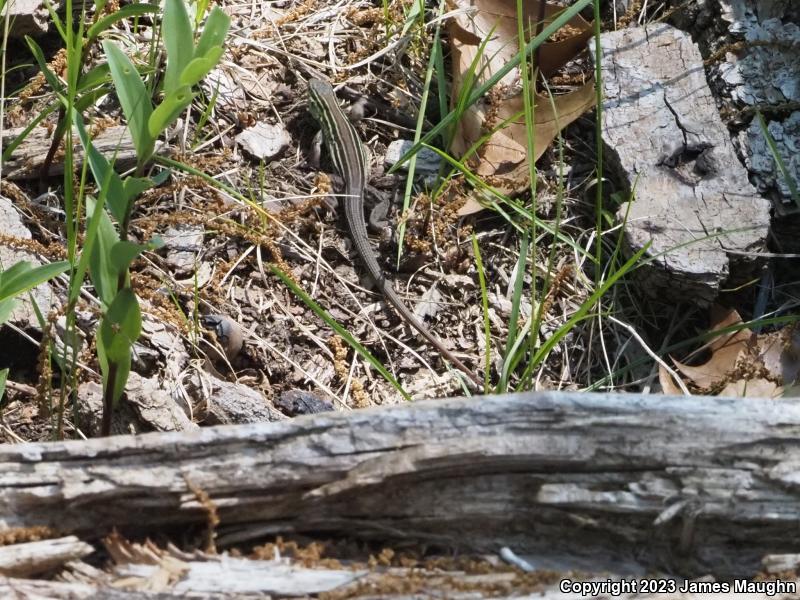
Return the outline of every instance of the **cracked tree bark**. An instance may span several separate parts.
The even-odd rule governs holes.
[[[667,299],[710,303],[715,299],[722,284],[734,285],[751,276],[759,264],[757,253],[764,249],[769,225],[769,202],[758,195],[748,180],[747,173],[736,156],[728,133],[707,83],[701,54],[688,35],[663,23],[652,27],[627,29],[602,35],[603,102],[603,136],[609,165],[621,175],[625,200],[617,212],[617,221],[625,226],[625,243],[631,254],[650,242],[648,256],[653,260],[636,272],[645,280],[642,288]]]
[[[795,551],[798,545],[800,438],[800,407],[796,402],[706,397],[683,398],[545,393],[425,402],[349,413],[326,413],[289,421],[73,442],[8,446],[0,448],[0,529],[46,525],[63,534],[99,536],[118,526],[124,532],[146,533],[163,527],[205,523],[207,515],[192,489],[205,491],[216,506],[221,521],[218,542],[223,544],[289,532],[345,535],[388,542],[406,540],[476,551],[495,551],[503,545],[528,556],[538,567],[608,569],[621,574],[654,567],[687,575],[743,576],[758,570],[762,556]]]

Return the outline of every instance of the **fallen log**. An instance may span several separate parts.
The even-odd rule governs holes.
[[[45,525],[64,534],[99,536],[115,527],[142,534],[167,525],[212,523],[211,511],[220,519],[217,542],[221,545],[288,532],[344,535],[383,541],[411,540],[441,547],[493,552],[508,545],[538,568],[608,569],[621,574],[656,569],[683,575],[712,574],[718,577],[744,577],[758,570],[763,555],[794,552],[798,546],[800,406],[795,401],[564,393],[538,393],[423,402],[347,413],[324,413],[288,421],[69,442],[7,446],[0,448],[0,530]]]
[[[605,592],[601,595],[591,595],[577,591],[562,592],[559,585],[543,587],[531,593],[515,591],[507,592],[486,586],[487,590],[460,589],[459,575],[450,576],[451,581],[446,581],[446,576],[440,576],[433,586],[416,592],[402,592],[403,587],[414,589],[416,573],[408,573],[405,586],[397,579],[394,588],[387,586],[382,588],[379,580],[368,582],[376,584],[372,588],[351,586],[341,592],[343,598],[362,600],[418,600],[435,597],[444,597],[454,600],[475,600],[479,598],[491,598],[498,600],[584,600],[588,597],[626,600],[734,600],[738,597],[750,600],[796,600],[797,593],[783,591],[797,586],[795,581],[772,583],[776,591],[767,593],[742,591],[733,592],[735,583],[728,586],[731,591],[714,593],[702,592],[648,593],[611,593]],[[4,578],[0,575],[0,596],[20,600],[147,600],[226,600],[230,598],[271,598],[265,594],[243,594],[239,593],[195,591],[189,592],[165,591],[151,592],[137,589],[130,591],[105,585],[37,580]],[[218,581],[222,588],[226,587],[227,579],[222,579]],[[677,582],[675,587],[689,586],[682,582]],[[443,588],[447,588],[447,595],[438,593]],[[745,591],[747,584],[739,584]],[[477,577],[465,577],[460,578],[469,580]],[[490,581],[490,575],[483,578]]]

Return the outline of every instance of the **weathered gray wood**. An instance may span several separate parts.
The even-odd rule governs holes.
[[[490,552],[507,545],[539,567],[575,564],[613,567],[619,573],[651,566],[677,572],[743,576],[758,569],[762,555],[796,552],[800,536],[795,525],[800,519],[800,406],[796,402],[706,397],[683,398],[543,393],[426,402],[347,413],[324,413],[288,421],[72,442],[0,447],[0,528],[45,525],[64,531],[98,536],[115,526],[140,530],[184,523],[204,523],[207,516],[190,487],[203,489],[217,506],[221,522],[219,543],[290,531],[333,533],[383,540],[409,539]]]
[[[40,170],[51,143],[51,135],[46,128],[36,127],[15,150],[8,161],[3,162],[3,177],[13,180],[35,179],[40,177]],[[126,126],[112,126],[98,133],[92,140],[98,151],[110,160],[114,159],[115,169],[122,170],[134,165],[136,158],[135,148]],[[3,149],[21,133],[24,128],[13,128],[2,131],[2,145]],[[60,157],[64,153],[58,153],[49,170],[50,175],[63,174],[63,163]],[[83,159],[83,150],[78,140],[77,132],[75,132],[75,166],[80,169]]]
[[[691,300],[707,303],[713,301],[723,283],[738,282],[751,276],[757,264],[756,254],[764,249],[769,225],[769,202],[759,196],[748,180],[747,172],[739,161],[706,80],[701,54],[689,36],[665,23],[645,28],[630,28],[602,35],[603,135],[610,166],[621,175],[625,200],[632,194],[636,201],[623,203],[617,214],[618,223],[625,223],[625,243],[631,253],[651,243],[647,254],[655,260],[636,272],[646,280],[643,288],[668,299]]]
[[[347,586],[345,590],[337,589],[334,593],[342,593],[342,597],[364,600],[426,600],[433,597],[444,597],[454,600],[475,600],[479,598],[491,598],[498,600],[583,600],[589,598],[617,598],[621,600],[732,600],[743,598],[750,600],[796,600],[797,593],[783,593],[724,592],[713,594],[707,592],[661,593],[651,594],[631,593],[591,595],[573,591],[562,592],[557,584],[553,586],[536,585],[534,580],[521,580],[512,573],[474,575],[457,572],[421,573],[419,569],[402,573],[393,572],[394,580],[382,581],[381,576],[370,576],[368,580]],[[257,593],[252,594],[240,593],[194,591],[190,592],[172,590],[159,592],[118,589],[106,585],[6,578],[0,577],[0,595],[17,600],[182,600],[189,598],[193,600],[256,599],[268,600],[274,596]],[[611,576],[597,581],[619,582],[620,578]],[[796,581],[781,580],[784,586],[797,585]],[[407,581],[401,588],[409,591],[398,591],[398,582]],[[423,576],[430,580],[426,586],[421,580]],[[502,589],[511,589],[512,593],[501,593]],[[255,571],[259,562],[253,561]],[[531,588],[536,589],[531,593],[525,593]],[[226,580],[220,579],[223,588]],[[684,585],[679,581],[675,585]]]
[[[158,593],[150,593],[142,591],[128,591],[82,583],[70,583],[54,581],[4,578],[0,574],[0,597],[18,600],[165,600],[187,599],[186,594]],[[229,597],[222,593],[206,594],[197,594],[190,595],[191,600],[223,600]]]
[[[3,235],[15,238],[21,241],[19,245],[4,244],[0,245],[0,264],[4,270],[22,261],[28,262],[33,267],[41,266],[41,262],[38,256],[24,246],[25,242],[33,239],[33,235],[23,222],[19,209],[12,201],[0,196],[0,231]],[[43,314],[49,313],[53,303],[54,292],[51,286],[46,282],[33,289],[30,295],[25,294],[20,296],[9,321],[27,330],[40,330],[38,317],[34,308],[34,301],[39,311]]]
[[[69,561],[82,558],[94,552],[93,547],[74,536],[16,544],[0,547],[0,575],[23,577],[47,572],[59,567]]]
[[[26,35],[39,36],[48,32],[50,21],[48,10],[43,0],[9,0],[0,14],[2,18],[0,22],[4,21],[6,17],[10,20],[9,35],[13,38],[21,38]],[[51,3],[57,11],[61,4],[58,0]]]
[[[216,561],[177,561],[175,567],[179,569],[180,577],[168,586],[169,591],[186,594],[199,592],[204,594],[225,593],[230,597],[235,594],[261,594],[279,597],[306,597],[343,587],[363,577],[367,572],[345,569],[309,568],[272,561],[263,561],[225,556]],[[114,568],[114,578],[145,582],[157,579],[161,564],[145,564],[141,562],[136,564],[119,565]]]

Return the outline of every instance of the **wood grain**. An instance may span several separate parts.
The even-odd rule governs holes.
[[[800,406],[795,401],[561,393],[539,393],[424,402],[348,413],[325,413],[289,421],[73,442],[5,446],[0,451],[0,528],[46,525],[65,533],[97,536],[115,527],[144,532],[168,525],[204,523],[207,516],[189,486],[206,491],[217,506],[220,518],[219,543],[224,544],[260,536],[299,531],[344,535],[384,541],[411,540],[448,547],[493,551],[507,545],[542,567],[605,565],[621,572],[656,567],[685,574],[745,575],[758,569],[761,556],[797,550],[800,509]]]

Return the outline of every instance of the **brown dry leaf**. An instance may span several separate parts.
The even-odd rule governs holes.
[[[458,96],[465,75],[478,54],[483,39],[492,34],[479,60],[477,85],[482,84],[518,54],[516,0],[456,0],[457,7],[470,10],[450,21],[449,33],[453,42],[454,66],[454,98]],[[493,176],[495,187],[507,193],[526,187],[527,171],[527,134],[523,118],[518,118],[491,136],[481,149],[481,161],[475,173],[484,177]],[[509,97],[496,100],[493,106],[478,102],[467,110],[460,121],[451,149],[454,154],[461,156],[489,129],[523,110],[519,70],[513,70],[499,83],[512,92]],[[594,104],[594,82],[590,81],[571,93],[553,97],[538,95],[535,104],[535,142],[534,161],[539,158],[560,131]],[[541,71],[547,76],[571,60],[583,49],[591,34],[590,24],[577,15],[562,29],[558,40],[542,44],[539,57]],[[535,34],[540,2],[533,0],[525,3],[524,19],[530,23],[528,41]],[[545,26],[564,8],[545,4]],[[461,209],[473,212],[480,206],[472,203]],[[485,123],[487,112],[492,112],[491,123]]]
[[[683,396],[684,395],[683,391],[675,382],[671,374],[661,365],[659,365],[659,382],[663,393],[669,395]]]
[[[730,372],[734,370],[738,357],[748,350],[752,334],[749,329],[743,329],[716,337],[702,348],[711,350],[711,357],[704,365],[692,366],[681,363],[673,358],[674,363],[682,373],[686,376],[697,386],[703,388],[710,388],[723,382]],[[740,323],[741,318],[736,310],[729,310],[720,314],[712,315],[712,332]],[[719,312],[715,306],[715,311]]]
[[[740,397],[777,397],[783,394],[784,386],[789,386],[796,382],[800,373],[800,327],[787,327],[783,330],[757,335],[748,329],[744,329],[716,337],[700,349],[711,351],[711,358],[702,365],[692,366],[681,363],[673,358],[673,362],[688,381],[700,388],[708,390],[723,385],[718,395]],[[713,307],[712,312],[712,326],[710,331],[717,331],[743,322],[737,311]],[[659,371],[659,377],[664,393],[673,394],[676,386],[662,367]]]

